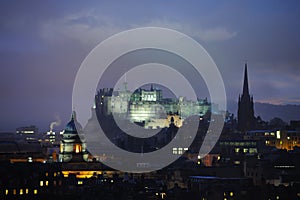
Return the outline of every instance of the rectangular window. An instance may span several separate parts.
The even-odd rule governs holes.
[[[182,154],[183,153],[183,149],[182,148],[178,148],[178,154]]]
[[[173,148],[173,153],[174,155],[179,154],[177,152],[177,148]]]

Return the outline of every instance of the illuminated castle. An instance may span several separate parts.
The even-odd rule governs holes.
[[[174,116],[175,122],[173,122],[179,126],[181,126],[183,120],[190,116],[195,115],[202,116],[209,112],[218,112],[217,106],[213,105],[206,100],[208,99],[199,99],[196,101],[190,101],[183,97],[175,98],[163,98],[162,90],[154,88],[152,84],[150,90],[143,89],[139,89],[133,92],[133,93],[127,90],[119,91],[115,91],[111,88],[100,89],[95,97],[96,107],[99,113],[104,116],[113,116],[129,120],[133,122],[143,123],[146,128],[158,128],[167,127],[170,123],[170,116]]]
[[[63,134],[62,139],[60,145],[59,161],[62,162],[76,162],[87,161],[88,159],[88,153],[86,148],[86,144],[84,141],[82,136],[78,135],[81,134],[81,130],[82,130],[81,126],[77,121],[75,112],[72,113],[71,121],[67,124]]]

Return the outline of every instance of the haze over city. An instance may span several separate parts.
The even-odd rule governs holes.
[[[83,60],[96,45],[110,36],[124,30],[140,27],[151,26],[170,28],[185,33],[200,43],[209,53],[219,68],[225,84],[228,102],[236,102],[242,90],[244,63],[248,62],[250,93],[254,95],[254,101],[279,105],[292,104],[300,105],[299,87],[300,81],[300,36],[300,1],[247,1],[214,2],[210,1],[130,1],[123,3],[116,1],[93,1],[89,3],[82,1],[66,1],[62,2],[54,1],[2,1],[0,9],[1,16],[0,21],[0,60],[1,64],[0,73],[0,88],[1,92],[0,105],[0,131],[9,131],[19,127],[33,124],[44,130],[48,128],[51,121],[55,121],[58,115],[64,125],[70,117],[72,106],[72,90],[76,74]],[[108,81],[106,87],[112,87]]]

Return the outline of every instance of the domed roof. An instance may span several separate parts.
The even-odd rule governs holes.
[[[76,119],[76,114],[74,110],[72,114],[71,121],[66,125],[65,132],[66,133],[75,133],[79,134],[78,133],[77,129],[81,130],[82,128],[82,126],[78,123]]]

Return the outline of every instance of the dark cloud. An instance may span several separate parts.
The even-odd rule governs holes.
[[[189,3],[178,1],[146,1],[131,1],[125,4],[114,2],[102,2],[94,1],[87,3],[83,1],[2,1],[0,9],[0,88],[1,92],[0,107],[0,130],[13,129],[20,125],[27,125],[33,123],[39,126],[48,127],[48,122],[55,120],[55,115],[61,115],[62,124],[68,120],[71,109],[71,98],[73,83],[77,71],[81,63],[90,50],[101,41],[113,34],[131,28],[145,26],[160,26],[173,28],[189,35],[198,41],[205,47],[217,64],[224,79],[228,99],[236,100],[242,89],[242,83],[244,62],[248,59],[250,89],[257,101],[266,102],[299,103],[300,98],[295,95],[299,90],[298,86],[300,82],[300,28],[299,24],[300,12],[300,1],[285,2],[281,1],[263,2],[259,1],[238,1],[215,3],[208,1],[189,1]]]

